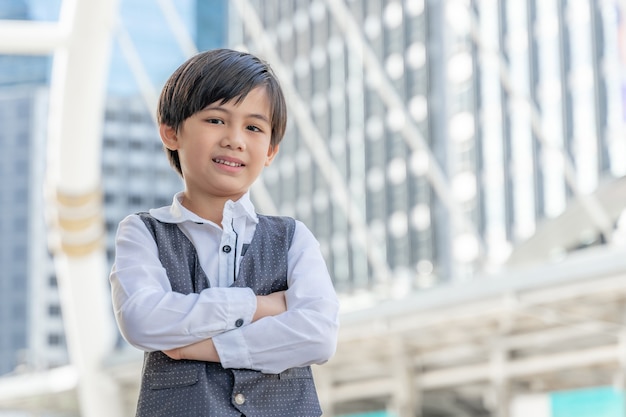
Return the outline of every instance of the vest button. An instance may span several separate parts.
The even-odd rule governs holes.
[[[244,404],[246,399],[244,395],[240,393],[239,393],[235,395],[234,400],[237,405],[241,405]]]
[[[226,253],[230,253],[232,249],[231,247],[232,246],[226,245],[222,247],[222,251]]]
[[[235,325],[236,327],[240,327],[244,324],[244,320],[240,318],[236,320]]]

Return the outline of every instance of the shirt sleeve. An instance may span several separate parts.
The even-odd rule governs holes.
[[[256,308],[256,296],[250,288],[208,288],[199,293],[184,294],[173,291],[166,273],[158,257],[158,251],[154,239],[141,219],[135,215],[130,215],[120,223],[116,237],[116,257],[110,276],[114,313],[121,333],[130,344],[144,351],[166,350],[191,344],[250,323]]]
[[[212,339],[219,354],[222,365],[226,368],[241,368],[252,369],[267,373],[279,373],[289,368],[324,363],[334,354],[337,342],[339,303],[317,241],[303,223],[297,222],[292,244],[288,253],[288,288],[286,292],[287,312],[277,316],[263,318],[251,324],[219,335]]]

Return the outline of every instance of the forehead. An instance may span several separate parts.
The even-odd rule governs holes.
[[[240,95],[231,99],[221,99],[207,105],[204,109],[217,108],[238,108],[248,110],[254,110],[255,113],[262,113],[268,116],[271,114],[272,106],[269,95],[265,86],[258,86],[249,91],[246,95]]]

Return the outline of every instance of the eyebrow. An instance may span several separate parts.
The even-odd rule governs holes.
[[[200,110],[203,111],[217,111],[229,114],[232,113],[231,111],[222,107],[218,105],[210,105]],[[271,125],[270,121],[267,116],[264,115],[259,113],[249,113],[251,114],[246,114],[246,118],[247,117],[258,119],[265,122]]]

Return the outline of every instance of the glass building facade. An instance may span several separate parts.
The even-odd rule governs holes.
[[[44,109],[47,104],[45,88],[33,86],[0,87],[0,123],[3,127],[0,139],[3,149],[0,159],[0,201],[3,207],[3,213],[0,225],[0,264],[2,268],[0,275],[0,330],[3,336],[0,342],[0,375],[12,371],[21,365],[33,365],[52,361],[64,352],[62,333],[57,332],[62,326],[60,313],[51,317],[45,314],[41,317],[48,326],[43,332],[36,334],[30,324],[33,317],[43,309],[54,306],[59,307],[58,297],[51,297],[46,300],[36,297],[34,293],[41,295],[39,288],[47,288],[56,283],[47,247],[43,213],[41,206],[43,196],[37,194],[32,183],[43,181],[44,154],[41,150],[43,130],[33,131],[30,127],[45,121]],[[47,358],[40,357],[28,349],[33,345],[46,346],[48,338],[54,342],[49,345]]]
[[[43,198],[41,185],[44,181],[47,90],[51,58],[47,56],[0,55],[0,141],[3,151],[0,157],[0,203],[4,209],[0,225],[0,334],[0,374],[23,370],[38,369],[56,365],[65,361],[65,349],[59,299],[56,293],[56,282],[51,258],[48,252],[42,206]],[[45,17],[45,10],[32,10],[27,2],[19,0],[3,2],[0,12],[0,19],[40,20]]]
[[[514,257],[516,247],[533,236],[542,224],[563,214],[574,197],[592,194],[601,185],[625,174],[624,95],[623,25],[617,2],[573,1],[477,1],[375,0],[336,2],[312,1],[245,1],[237,3],[251,10],[231,28],[231,42],[266,57],[275,65],[290,96],[291,123],[277,160],[264,175],[264,183],[281,213],[294,215],[309,225],[319,239],[340,293],[355,293],[382,288],[391,296],[500,270]],[[596,230],[573,246],[602,243],[609,237]],[[590,210],[587,217],[597,226],[603,216]],[[555,243],[554,252],[572,250]]]

